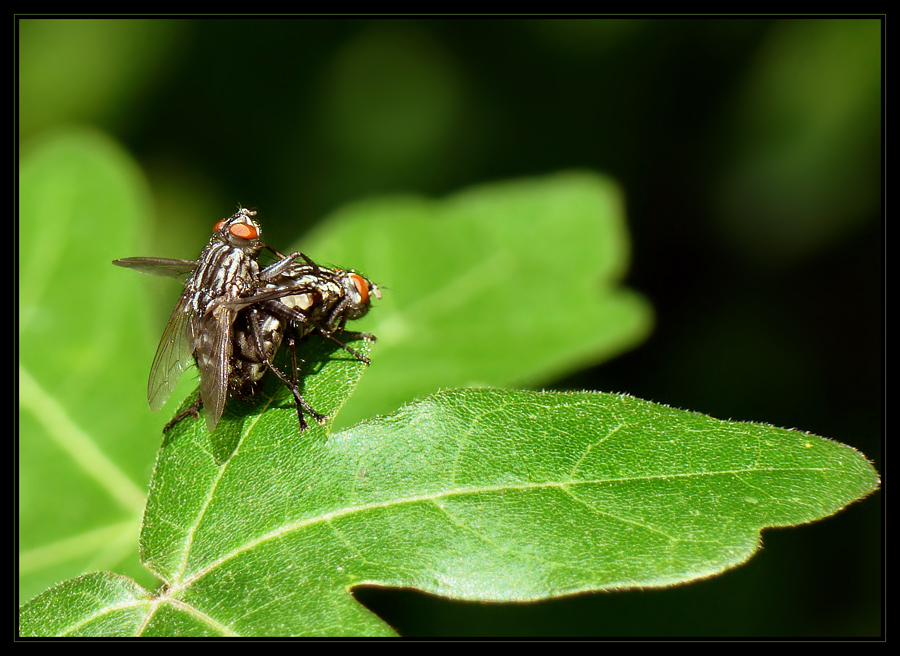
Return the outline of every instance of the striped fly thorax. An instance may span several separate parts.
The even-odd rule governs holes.
[[[207,312],[215,300],[233,299],[248,293],[253,289],[253,281],[258,277],[259,269],[254,253],[222,243],[209,245],[200,258],[198,267],[189,282],[185,293],[190,294],[186,310],[201,316]]]
[[[258,225],[248,218],[256,213],[242,208],[239,212],[224,222],[219,222],[212,238],[198,259],[196,269],[187,283],[185,293],[188,299],[186,309],[198,316],[204,316],[214,301],[231,300],[250,293],[253,289],[259,274],[258,256],[263,246],[259,238],[260,230]],[[237,237],[230,232],[236,226],[251,226],[255,228],[256,238]],[[241,228],[247,236],[254,233],[245,228]]]

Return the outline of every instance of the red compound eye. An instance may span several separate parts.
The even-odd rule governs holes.
[[[231,226],[229,229],[231,235],[244,239],[250,240],[258,238],[259,233],[256,227],[252,224],[238,223]]]
[[[218,232],[222,227],[222,226],[230,219],[226,218],[218,221],[214,226],[213,230],[214,232]]]
[[[351,272],[350,278],[359,292],[362,303],[367,303],[369,300],[369,293],[367,281],[361,276]]]

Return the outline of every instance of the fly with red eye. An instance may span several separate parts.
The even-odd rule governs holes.
[[[367,366],[370,360],[334,336],[339,333],[352,339],[362,338],[374,341],[375,335],[345,331],[346,321],[361,318],[369,311],[371,297],[382,298],[376,285],[356,272],[339,269],[329,269],[313,264],[294,264],[282,274],[262,287],[255,295],[235,302],[245,308],[238,316],[235,331],[235,357],[233,361],[233,380],[246,386],[237,395],[248,396],[253,394],[254,386],[266,369],[270,369],[293,394],[301,432],[307,427],[303,411],[309,414],[319,423],[324,423],[328,417],[316,411],[301,397],[297,381],[298,371],[296,355],[297,345],[310,334],[318,334],[332,341]],[[290,379],[273,364],[274,356],[283,340],[291,351],[292,370]]]
[[[378,287],[355,272],[321,267],[300,252],[284,256],[261,241],[261,228],[252,218],[257,213],[243,208],[215,224],[212,238],[196,261],[159,258],[127,258],[114,261],[116,265],[155,275],[186,279],[185,289],[168,322],[153,362],[148,385],[148,400],[152,411],[160,410],[193,357],[200,374],[200,394],[197,403],[171,420],[164,432],[204,405],[207,428],[212,432],[219,422],[227,397],[252,395],[257,382],[268,368],[293,392],[301,429],[305,429],[304,409],[321,424],[327,417],[315,411],[298,393],[295,343],[314,331],[333,341],[368,365],[369,360],[335,338],[333,333],[343,331],[346,320],[358,318],[368,311],[370,295],[380,299]],[[285,337],[292,351],[293,372],[290,380],[273,364],[274,355]],[[260,271],[258,259],[264,247],[281,259]],[[350,336],[374,337],[350,332]]]

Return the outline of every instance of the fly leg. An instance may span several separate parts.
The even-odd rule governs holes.
[[[297,364],[296,347],[296,340],[293,334],[289,334],[286,338],[288,347],[290,351],[291,359],[292,373],[291,378],[292,384],[297,385],[298,381],[298,373],[299,369]]]
[[[163,427],[163,434],[165,434],[177,424],[189,416],[199,419],[199,410],[202,406],[202,399],[198,396],[197,400],[191,404],[188,408],[178,414]]]
[[[360,354],[350,347],[333,336],[332,333],[319,328],[318,332],[322,335],[336,344],[362,362],[368,366],[371,362],[369,358]],[[351,339],[357,339],[361,338],[370,340],[374,342],[377,339],[375,335],[366,333],[347,331],[344,328],[346,321],[346,316],[340,322],[335,332],[339,332],[343,335],[347,335]]]
[[[277,278],[290,268],[296,258],[302,258],[308,265],[313,266],[317,272],[319,268],[308,256],[301,252],[297,251],[285,256],[278,251],[266,245],[265,247],[281,258],[278,262],[272,264],[263,269],[259,274],[259,280],[263,283]]]
[[[257,308],[251,308],[249,316],[249,320],[253,342],[260,360],[268,367],[291,392],[294,398],[301,432],[308,427],[303,413],[304,409],[320,424],[327,422],[328,416],[318,412],[300,395],[298,386],[296,382],[296,359],[294,353],[292,337],[290,343],[292,351],[293,370],[291,380],[275,366],[264,348]]]
[[[289,257],[267,244],[263,246],[281,260],[288,258],[292,261],[299,256],[309,265],[314,267],[318,271],[320,267],[304,253],[298,251],[293,253]]]
[[[325,337],[333,342],[352,355],[357,359],[367,365],[371,363],[369,358],[359,353],[349,346],[345,344],[336,338],[330,333],[320,330],[318,332]],[[363,338],[375,341],[375,336],[367,333],[342,332],[342,334],[351,336],[351,338]]]
[[[286,339],[291,358],[291,379],[290,384],[292,391],[295,391],[295,398],[297,398],[298,384],[298,375],[299,368],[297,362],[297,356],[296,351],[297,339],[292,335],[287,335]],[[313,410],[306,401],[299,397],[303,405],[316,419],[321,424],[329,418],[325,415],[322,415]],[[298,416],[300,416],[301,427],[304,423],[300,405],[297,405]]]

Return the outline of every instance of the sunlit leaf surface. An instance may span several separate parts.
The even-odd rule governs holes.
[[[391,629],[349,594],[359,583],[411,587],[457,598],[488,601],[541,599],[581,591],[669,585],[715,574],[747,560],[759,546],[761,528],[806,523],[833,513],[877,487],[877,475],[863,456],[845,445],[804,433],[758,424],[726,422],[625,396],[595,393],[544,393],[483,389],[453,390],[432,395],[397,412],[327,436],[321,427],[298,435],[291,399],[276,389],[270,409],[223,420],[241,435],[232,457],[220,465],[200,421],[181,425],[160,452],[144,522],[140,548],[146,565],[166,583],[155,597],[136,590],[122,603],[120,586],[114,586],[107,604],[84,602],[85,591],[71,581],[33,600],[22,609],[23,633],[50,631],[41,618],[52,607],[71,620],[56,635],[391,635]],[[309,399],[330,412],[363,365],[332,352],[318,374],[309,377]],[[88,577],[82,586],[93,592],[97,581]],[[128,624],[119,617],[123,603],[128,607]]]

